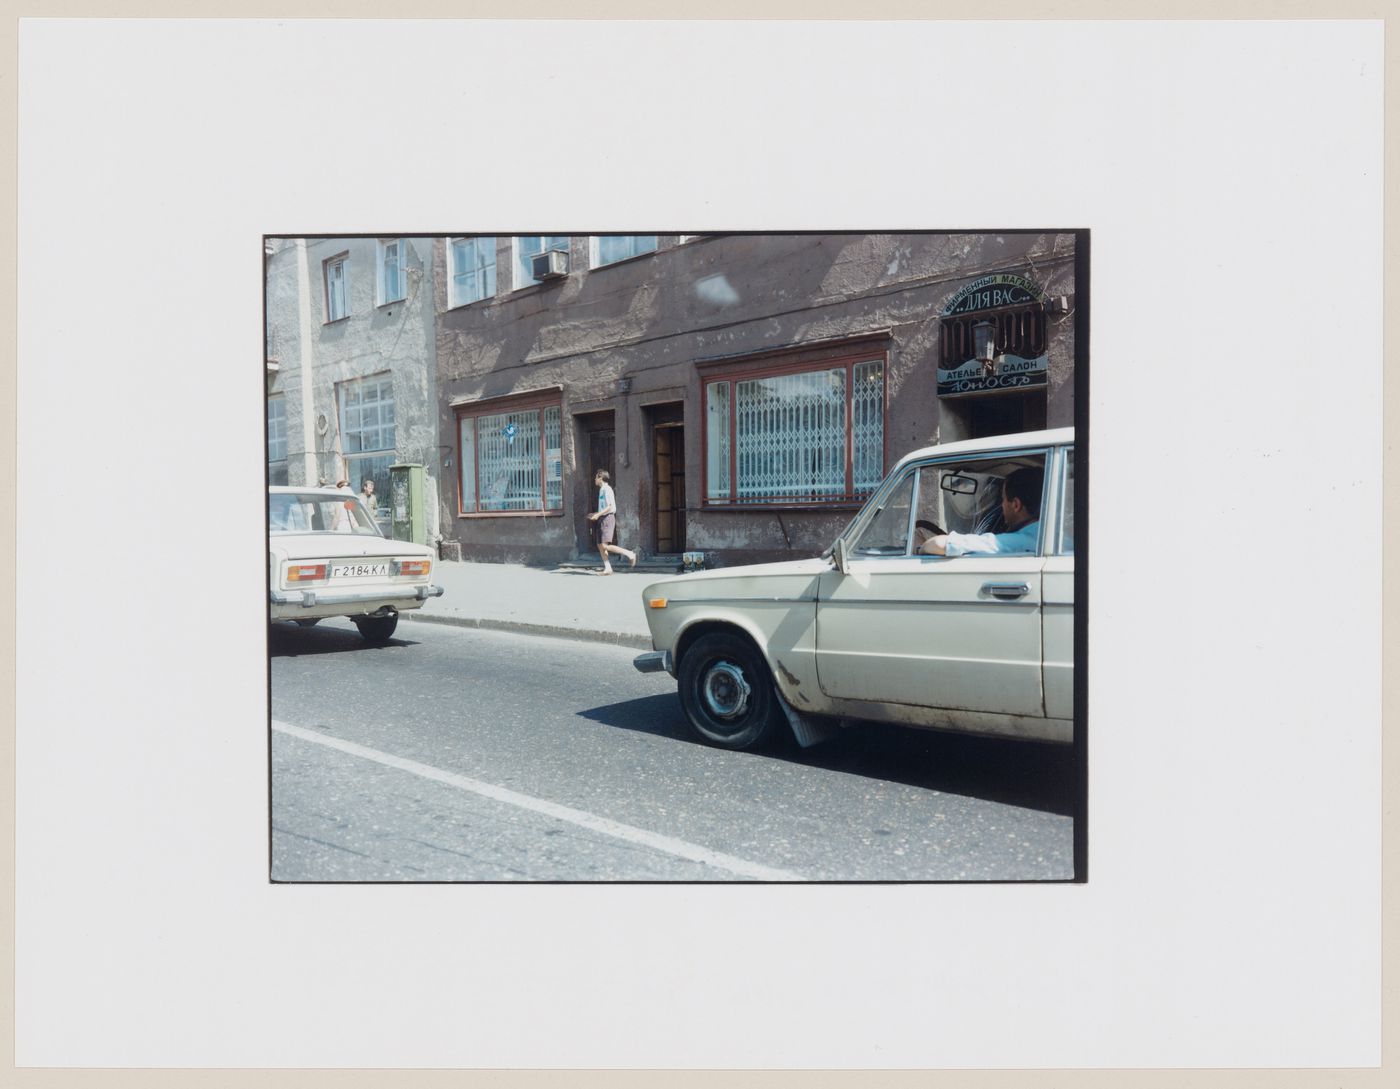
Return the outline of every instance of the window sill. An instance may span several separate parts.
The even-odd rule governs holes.
[[[378,302],[376,304],[376,309],[383,309],[389,307],[398,305],[406,301],[406,296],[397,299]]]
[[[859,510],[866,502],[865,498],[805,503],[779,503],[771,504],[749,503],[725,503],[705,500],[699,509],[702,512],[748,513],[848,511]]]
[[[349,320],[350,315],[347,314],[337,318],[328,318],[323,321],[323,326],[327,326],[344,322]]]
[[[499,296],[493,295],[463,302],[451,303],[450,302],[445,312],[450,312],[467,308],[467,307],[476,306],[496,300]]]
[[[565,514],[562,508],[548,510],[459,512],[457,516],[459,520],[512,519],[521,518],[561,517]]]

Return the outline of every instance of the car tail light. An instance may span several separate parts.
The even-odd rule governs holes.
[[[287,582],[317,581],[325,579],[327,568],[325,563],[319,564],[310,564],[290,565],[287,570]]]
[[[399,562],[398,571],[399,575],[417,576],[428,575],[431,570],[431,560],[423,559],[421,560],[403,560]]]

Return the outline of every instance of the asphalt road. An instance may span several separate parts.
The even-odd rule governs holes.
[[[1069,879],[1072,875],[1073,762],[1069,751],[1051,746],[942,735],[871,724],[845,731],[828,743],[803,751],[792,742],[769,753],[732,753],[707,746],[690,735],[669,676],[635,672],[630,648],[402,621],[394,639],[380,648],[364,644],[349,621],[328,620],[311,629],[271,626],[271,876],[283,881],[917,881]]]

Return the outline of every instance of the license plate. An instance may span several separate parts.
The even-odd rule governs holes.
[[[389,566],[387,562],[371,563],[334,564],[331,568],[331,578],[387,576],[389,572]]]

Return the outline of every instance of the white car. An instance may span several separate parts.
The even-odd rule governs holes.
[[[902,458],[827,552],[811,559],[695,572],[653,583],[642,592],[654,650],[634,660],[641,672],[666,671],[677,679],[682,708],[693,729],[710,743],[739,750],[759,745],[786,722],[801,745],[811,745],[846,723],[872,719],[918,727],[1069,743],[1074,737],[1074,432],[1069,428],[952,443],[921,449]],[[1020,491],[1028,497],[1004,501],[1003,482],[1016,473],[1006,492]]]
[[[328,616],[345,616],[353,620],[365,641],[380,643],[392,637],[401,611],[421,608],[428,598],[443,595],[444,589],[431,583],[434,553],[428,546],[386,538],[377,527],[373,515],[353,493],[334,488],[270,487],[269,492],[269,591],[271,620],[291,620],[307,627]]]

